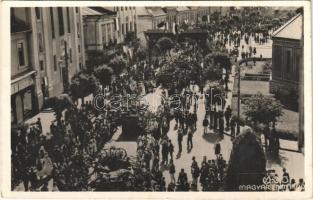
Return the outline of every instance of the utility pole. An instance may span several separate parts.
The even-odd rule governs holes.
[[[64,92],[67,93],[69,89],[69,82],[68,78],[69,80],[68,73],[68,56],[67,47],[67,43],[68,42],[64,41],[64,45],[65,49],[64,47],[65,52],[64,57],[65,64],[65,68],[63,77],[64,81],[63,84],[64,82]]]
[[[240,81],[241,71],[239,63],[238,64],[238,82],[237,97],[238,101],[237,102],[237,109],[238,107],[237,112],[238,110],[237,117],[237,135],[240,134]]]

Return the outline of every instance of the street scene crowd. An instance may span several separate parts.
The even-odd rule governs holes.
[[[265,24],[266,19],[260,17],[255,21],[243,24],[225,19],[222,23],[203,25],[202,29],[209,33],[204,45],[192,39],[172,43],[166,39],[160,40],[156,45],[159,52],[149,58],[144,50],[138,50],[137,58],[130,60],[123,51],[115,59],[129,59],[123,70],[112,78],[101,73],[114,73],[106,66],[94,71],[98,84],[88,87],[94,98],[79,105],[74,85],[70,94],[61,99],[54,100],[55,119],[51,122],[49,130],[44,130],[40,117],[35,123],[22,125],[12,129],[11,139],[12,159],[12,189],[22,184],[25,191],[224,191],[231,163],[223,154],[221,141],[226,137],[230,137],[234,147],[240,129],[241,123],[230,102],[237,66],[240,60],[245,60],[246,65],[263,57],[255,45],[266,45],[270,43],[272,33],[278,26]],[[284,167],[282,177],[278,176],[276,170],[264,169],[264,184],[272,184],[281,185],[279,191],[304,191],[304,179],[295,180]],[[122,134],[136,134],[136,155],[128,155],[128,151],[122,148],[107,145],[115,134],[122,126]],[[275,121],[267,125],[262,134],[265,139],[265,151],[274,156],[279,154],[280,148],[279,139],[275,131]],[[195,152],[198,148],[206,148],[214,153],[215,157],[201,156],[192,156],[192,160],[183,160],[189,167],[179,168],[177,163],[186,148],[188,153]],[[218,137],[214,144],[214,148],[201,147],[193,140],[196,134]],[[154,110],[148,101],[141,101],[146,97],[159,91]],[[169,138],[169,132],[174,129],[176,140]],[[95,96],[100,92],[104,97],[95,101]],[[124,97],[133,97],[127,100],[126,106]],[[254,24],[261,24],[263,28],[261,29]],[[114,60],[112,65],[121,62]],[[130,124],[126,121],[133,119]],[[246,132],[252,131],[249,127]]]

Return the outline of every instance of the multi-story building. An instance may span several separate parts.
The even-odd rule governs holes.
[[[218,23],[222,18],[229,17],[231,14],[231,7],[210,7],[210,22],[213,22]]]
[[[149,30],[162,29],[167,30],[168,26],[167,15],[161,7],[136,7],[138,23],[137,36],[140,40],[143,46],[147,45],[146,44],[146,40],[144,35],[144,31]]]
[[[304,63],[303,62],[303,17],[301,13],[299,13],[280,28],[273,33],[272,38],[273,42],[272,51],[272,78],[270,82],[270,92],[276,95],[281,101],[284,104],[291,108],[298,109],[299,113],[299,134],[298,138],[299,142],[299,149],[303,148],[304,142],[304,129],[303,131],[304,109],[303,78]]]
[[[189,18],[190,10],[188,7],[182,6],[180,6],[176,8],[177,12],[176,23],[180,25],[184,24],[182,23],[187,23],[189,22]]]
[[[168,28],[169,30],[173,30],[173,26],[174,28],[176,21],[177,23],[177,7],[165,7],[164,10],[166,12],[167,16]]]
[[[38,104],[36,96],[37,92],[36,87],[36,80],[37,70],[34,64],[34,58],[32,55],[32,50],[33,45],[32,41],[31,14],[30,9],[17,9],[13,8],[11,11],[11,122],[22,122],[24,118],[31,116],[35,112],[37,112]]]
[[[211,12],[211,8],[209,7],[197,7],[197,18],[198,22],[200,22],[205,21],[202,19],[207,19],[207,21],[209,21],[209,17]]]
[[[117,43],[123,43],[125,38],[127,34],[131,32],[137,34],[137,20],[136,7],[127,6],[123,6],[121,7],[105,7],[105,8],[114,12],[116,12],[117,18],[116,25],[117,23]]]
[[[43,103],[46,98],[59,95],[68,89],[69,81],[73,75],[83,68],[85,64],[81,13],[79,8],[58,7],[32,8],[20,8],[11,8],[11,96],[12,122],[17,123],[21,122],[38,111],[42,107]]]
[[[169,30],[173,30],[173,28],[174,24],[178,24],[181,25],[186,22],[189,25],[196,25],[201,22],[203,17],[205,16],[207,20],[211,12],[210,7],[206,7],[198,6],[200,7],[194,6],[190,6],[192,7],[165,7],[164,9],[167,15],[168,26]]]
[[[298,96],[299,86],[299,74],[300,68],[304,68],[300,63],[301,58],[303,55],[303,49],[301,45],[302,27],[302,15],[298,14],[289,21],[275,32],[273,33],[272,38],[273,42],[272,51],[272,79],[270,82],[270,89],[271,93],[275,93],[282,97],[284,96],[286,97],[290,95],[293,96]]]
[[[117,43],[117,38],[116,15],[117,13],[102,7],[86,7],[82,8],[82,12],[84,25],[84,32],[85,50],[102,50],[109,46]]]

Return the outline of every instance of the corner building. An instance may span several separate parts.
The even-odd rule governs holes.
[[[32,116],[37,113],[42,107],[45,99],[64,93],[73,75],[84,68],[85,64],[82,25],[82,18],[80,12],[80,8],[58,7],[50,7],[41,8],[37,7],[29,8],[11,8],[11,105],[12,123],[19,123]]]

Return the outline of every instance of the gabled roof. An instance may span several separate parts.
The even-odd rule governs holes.
[[[166,15],[166,14],[161,7],[137,7],[136,12],[137,15],[140,16],[159,16]]]
[[[161,7],[152,7],[147,10],[154,16],[159,16],[166,15],[166,14]]]
[[[89,8],[101,13],[105,15],[116,15],[116,12],[115,12],[110,9],[109,9],[102,7],[89,7]]]
[[[179,12],[186,11],[190,10],[189,9],[188,7],[184,6],[178,6],[176,10]]]
[[[82,10],[82,15],[85,16],[102,16],[103,14],[97,11],[87,7],[83,7]]]
[[[136,11],[137,16],[150,16],[150,14],[146,8],[147,7],[138,7],[137,6]]]
[[[167,12],[171,10],[172,11],[174,11],[172,10],[177,11],[177,7],[171,6],[166,6],[168,7],[164,7],[163,9],[166,13]]]
[[[85,16],[105,16],[110,17],[110,16],[114,17],[116,14],[116,12],[114,12],[108,9],[101,7],[83,7],[82,10],[82,15]]]
[[[302,34],[302,19],[303,17],[301,13],[294,17],[281,27],[273,33],[273,38],[284,38],[288,39],[301,40]]]
[[[197,6],[189,6],[188,8],[191,10],[198,10],[200,8]]]

